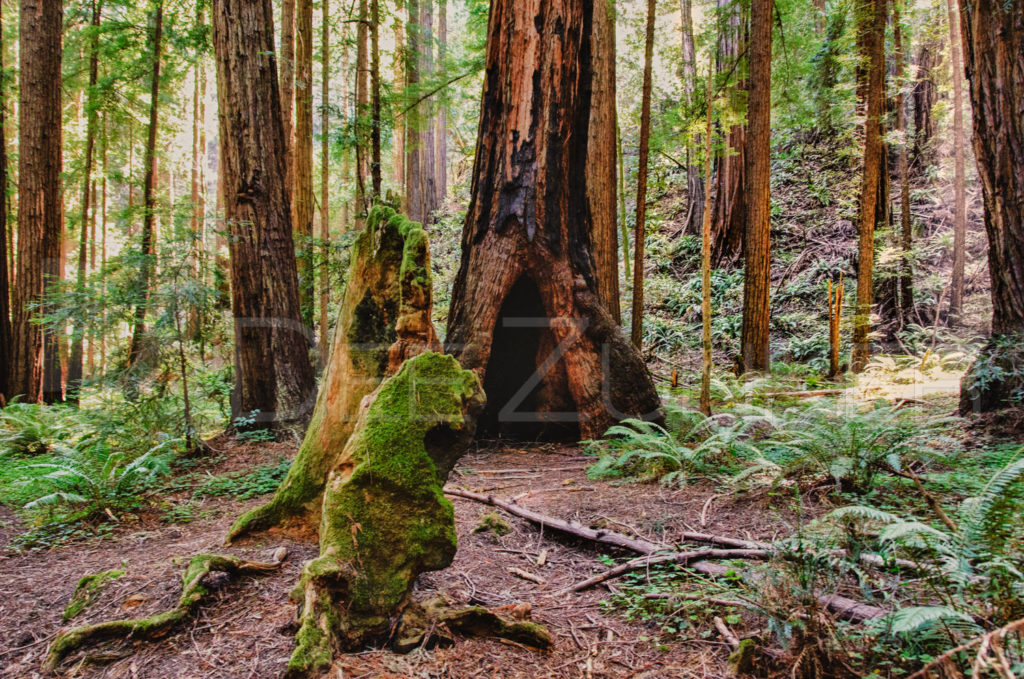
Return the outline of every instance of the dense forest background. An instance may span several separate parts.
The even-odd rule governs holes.
[[[1024,29],[1020,2],[940,0],[550,0],[0,0],[0,562],[17,566],[0,584],[10,646],[0,649],[0,676],[24,677],[40,668],[99,676],[189,676],[169,630],[188,624],[195,652],[229,676],[311,676],[331,666],[395,676],[518,676],[536,660],[552,676],[684,676],[702,662],[708,676],[968,676],[1024,676],[1021,547],[1024,248],[1021,227]],[[415,392],[416,369],[446,385],[424,401],[451,431],[380,425],[371,415]],[[60,625],[135,607],[151,616],[68,640]],[[241,623],[230,602],[240,586],[207,590],[213,573],[259,576],[276,595],[245,593]],[[424,591],[491,610],[487,625],[436,612]],[[138,635],[134,646],[60,665],[86,639]],[[404,500],[378,504],[356,468],[389,478]],[[381,452],[424,465],[430,480],[390,477]],[[61,586],[63,618],[42,592],[54,567],[76,575]],[[167,563],[192,550],[182,593],[167,583]],[[430,539],[389,527],[396,516],[440,526]],[[265,635],[251,648],[221,637],[223,629]],[[434,622],[408,632],[409,604]],[[347,588],[365,575],[380,588],[371,596]],[[399,660],[378,650],[385,644],[420,650]],[[503,407],[517,399],[531,417],[511,420]],[[485,627],[490,641],[450,644]],[[544,544],[535,525],[570,537]],[[210,556],[228,535],[231,556]],[[419,506],[421,484],[438,506]],[[541,662],[529,648],[554,644]]]

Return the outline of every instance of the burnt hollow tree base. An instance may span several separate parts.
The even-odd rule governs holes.
[[[962,379],[959,410],[961,415],[992,412],[1012,407],[1020,408],[1024,403],[1024,332],[993,336],[983,349],[980,355]]]

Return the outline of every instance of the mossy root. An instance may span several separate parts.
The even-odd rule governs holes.
[[[54,672],[63,659],[71,653],[87,644],[118,638],[154,639],[164,635],[175,626],[193,615],[210,592],[203,584],[204,577],[211,572],[223,572],[229,574],[263,574],[279,570],[287,553],[280,549],[273,563],[252,562],[229,556],[202,554],[192,557],[183,575],[183,590],[176,607],[146,618],[116,620],[82,626],[60,633],[50,645],[43,667],[46,672]]]

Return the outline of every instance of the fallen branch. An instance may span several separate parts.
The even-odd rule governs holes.
[[[278,570],[288,553],[282,548],[277,551],[274,563],[264,563],[244,561],[236,557],[202,554],[192,557],[183,576],[183,590],[176,607],[147,618],[116,620],[83,626],[59,633],[49,648],[44,665],[44,671],[53,672],[67,655],[87,644],[104,640],[132,637],[146,639],[158,638],[194,614],[202,602],[211,593],[202,583],[205,576],[214,571],[232,574],[264,574]]]
[[[665,546],[603,529],[591,529],[577,522],[564,520],[542,514],[492,496],[459,489],[446,489],[445,493],[451,496],[471,500],[499,508],[514,516],[525,519],[544,528],[550,528],[562,533],[586,540],[631,551],[648,557],[666,551]],[[860,603],[837,594],[817,598],[819,602],[842,619],[857,622],[884,616],[886,611],[878,607]],[[716,578],[735,573],[735,569],[709,560],[697,558],[686,563],[686,567],[699,573]],[[711,537],[716,540],[715,544],[744,545],[736,548],[741,550],[753,547],[759,552],[765,546],[758,543],[690,532],[682,534],[684,539],[695,541],[708,541]]]
[[[947,663],[952,661],[954,656],[962,652],[981,645],[975,665],[987,663],[984,657],[993,645],[992,640],[998,640],[1000,648],[1006,636],[1024,629],[1024,618],[1013,622],[997,630],[987,633],[948,651],[937,657],[926,665],[920,670],[909,677],[909,679],[928,679],[931,675],[932,670],[938,669]]]
[[[803,398],[809,398],[840,395],[849,390],[836,387],[835,389],[828,389],[807,391],[789,392],[770,392],[762,395],[766,398],[792,398],[796,399]]]
[[[740,640],[735,634],[720,617],[716,616],[712,619],[714,624],[719,633],[728,644],[735,652],[740,646]]]

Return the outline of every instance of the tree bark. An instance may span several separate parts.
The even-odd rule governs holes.
[[[392,182],[398,189],[397,193],[404,203],[406,195],[405,182],[406,173],[405,166],[406,157],[405,138],[406,115],[399,109],[394,116],[392,178]],[[406,78],[406,60],[407,51],[405,35],[405,25],[401,12],[401,2],[395,10],[394,35],[395,46],[393,62],[393,89],[397,92],[404,92],[408,84]],[[402,210],[406,209],[403,204]]]
[[[518,437],[557,436],[575,440],[602,435],[610,424],[627,416],[661,418],[659,402],[649,374],[637,350],[628,343],[599,299],[590,238],[592,231],[586,200],[586,176],[591,100],[592,3],[581,0],[495,0],[489,18],[485,83],[473,179],[472,197],[463,231],[461,266],[454,285],[448,322],[447,349],[462,365],[481,375],[489,403],[481,424],[485,433]]]
[[[746,217],[746,205],[744,187],[744,159],[747,135],[745,124],[734,124],[727,130],[725,143],[726,151],[718,156],[715,184],[715,196],[712,226],[712,261],[717,268],[735,262],[742,252]],[[740,5],[732,0],[717,0],[720,17],[717,60],[717,71],[720,77],[725,75],[729,81],[738,73],[747,48],[747,27]],[[730,89],[730,108],[734,110],[742,108],[740,93],[747,86],[740,78]]]
[[[143,193],[144,212],[141,239],[141,251],[140,272],[137,284],[137,300],[129,356],[129,365],[135,369],[144,358],[145,323],[149,302],[151,281],[155,267],[155,212],[156,206],[155,187],[157,166],[156,151],[159,117],[159,89],[160,83],[163,28],[163,5],[162,0],[156,6],[154,13],[154,25],[152,37],[152,61],[148,134],[145,155],[145,169]]]
[[[639,149],[636,212],[634,229],[634,258],[631,327],[631,341],[639,353],[642,349],[645,264],[646,207],[648,174],[652,85],[653,48],[656,18],[656,0],[648,0],[646,24]]]
[[[320,283],[319,342],[320,369],[325,366],[329,349],[328,340],[328,324],[330,252],[330,171],[330,148],[329,139],[330,109],[329,104],[331,63],[330,58],[330,15],[329,0],[321,0],[321,127],[320,168],[320,225],[321,259],[319,275]]]
[[[295,179],[294,152],[295,52],[295,22],[296,0],[281,0],[281,32],[279,66],[280,93],[284,134],[286,149],[286,186],[291,200]]]
[[[430,111],[431,103],[423,91],[423,82],[431,77],[433,69],[433,23],[432,0],[406,0],[409,21],[406,28],[407,46],[407,76],[412,100],[406,115],[406,177],[407,209],[410,219],[426,224],[430,224],[438,207],[437,199],[436,166],[434,142],[434,124]]]
[[[680,71],[685,103],[691,108],[696,105],[696,62],[691,0],[680,0],[680,24],[682,57]],[[687,186],[688,208],[684,232],[689,233],[696,233],[703,230],[703,216],[705,209],[704,181],[698,163],[691,160],[691,152],[698,144],[687,142]]]
[[[851,368],[855,372],[862,372],[870,360],[870,343],[871,317],[873,300],[874,236],[878,203],[882,149],[882,119],[885,102],[884,79],[885,74],[884,43],[886,20],[886,0],[862,0],[860,11],[865,14],[860,22],[867,59],[866,115],[865,119],[863,169],[859,225],[859,249],[857,283],[857,305],[854,323],[854,345]]]
[[[750,19],[748,106],[747,121],[749,137],[744,158],[745,191],[747,204],[744,240],[745,272],[741,346],[744,369],[749,371],[766,372],[770,371],[770,348],[769,343],[771,264],[770,251],[770,178],[771,96],[772,18],[773,0],[751,0]]]
[[[906,47],[903,42],[900,0],[895,0],[893,8],[894,43],[895,49],[897,89],[896,104],[896,123],[899,135],[897,164],[900,184],[900,241],[901,257],[899,279],[899,288],[901,325],[905,325],[914,311],[913,272],[912,259],[913,239],[912,220],[910,209],[909,162],[908,156],[909,142],[907,135],[905,92],[905,55]]]
[[[26,402],[54,402],[60,399],[58,340],[55,333],[37,324],[38,317],[50,311],[42,296],[59,281],[63,216],[60,174],[62,169],[61,71],[62,3],[39,0],[22,0],[20,16],[20,63],[18,196],[19,200],[17,272],[13,301],[13,354],[9,395],[23,395]],[[29,305],[41,304],[38,310],[29,309]]]
[[[950,289],[949,324],[953,326],[958,325],[963,308],[966,230],[965,145],[963,114],[963,73],[960,32],[958,28],[957,9],[957,0],[947,0],[953,91],[954,178],[954,199],[955,203],[953,257],[953,268]]]
[[[435,169],[434,173],[437,197],[436,204],[439,209],[443,209],[447,196],[448,189],[447,172],[448,140],[448,117],[447,113],[448,101],[447,96],[441,96],[438,105],[435,121]],[[445,84],[448,80],[448,75],[446,62],[447,56],[447,33],[448,29],[447,8],[447,0],[438,0],[437,35],[438,50],[437,59],[437,68],[439,72],[440,81]]]
[[[297,264],[299,285],[300,315],[303,323],[311,333],[314,326],[315,300],[315,283],[313,229],[314,212],[313,161],[313,4],[312,0],[296,0],[295,11],[295,67],[294,88],[295,134],[292,149],[292,157],[294,165],[294,183],[291,187],[292,197],[293,230],[297,248]]]
[[[223,194],[231,257],[231,289],[235,342],[235,386],[232,396],[232,415],[271,425],[305,419],[311,409],[315,386],[308,350],[310,344],[299,314],[298,285],[288,192],[285,182],[285,144],[273,36],[273,13],[271,0],[215,0],[213,33],[217,72]]]
[[[90,47],[89,70],[86,110],[87,117],[84,167],[82,184],[79,246],[77,266],[76,291],[80,299],[84,299],[86,280],[88,238],[91,209],[96,210],[91,201],[93,185],[92,179],[95,139],[98,117],[94,99],[98,76],[99,50],[99,30],[102,8],[102,1],[92,0],[91,25],[95,31]],[[67,402],[78,404],[83,377],[85,328],[87,320],[83,317],[75,321],[72,337],[72,344],[68,371],[67,394]]]
[[[587,199],[593,225],[592,240],[600,299],[616,322],[621,323],[618,259],[616,161],[617,139],[616,135],[617,125],[615,69],[616,54],[615,37],[615,6],[608,0],[596,0],[594,13],[592,63],[593,74],[591,115],[589,125]]]
[[[917,80],[913,89],[914,121],[913,161],[919,172],[930,162],[930,142],[934,134],[934,123],[931,110],[938,99],[938,92],[934,79],[934,73],[937,63],[937,51],[934,45],[926,43],[920,47],[917,59]]]
[[[961,28],[973,115],[974,149],[984,202],[985,225],[989,240],[989,267],[992,283],[992,339],[976,365],[962,382],[960,412],[992,410],[1006,406],[1024,385],[1020,372],[1020,333],[1024,332],[1024,109],[1024,71],[1020,66],[1024,61],[1024,2],[1020,0],[978,0],[961,6]],[[983,366],[991,376],[995,366],[1002,368],[1007,376],[1001,379],[979,379],[978,368]]]
[[[13,269],[10,258],[13,248],[9,237],[7,216],[8,204],[7,198],[8,174],[6,126],[7,89],[5,77],[0,77],[0,251],[0,315],[0,407],[5,406],[10,395],[9,389],[10,385],[13,334],[11,321],[10,294],[11,281],[10,274]],[[3,32],[3,7],[0,3],[0,74],[5,73],[4,66],[5,60]]]
[[[382,107],[379,38],[380,15],[379,0],[370,0],[370,29],[371,41],[370,64],[371,100],[371,173],[372,200],[380,199],[382,188],[381,126],[381,113]]]
[[[369,140],[367,120],[370,113],[369,50],[369,13],[367,0],[358,0],[358,9],[356,39],[355,108],[355,171],[356,175],[355,198],[355,225],[357,230],[362,230],[369,208],[367,184],[370,175]]]

